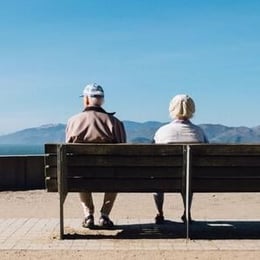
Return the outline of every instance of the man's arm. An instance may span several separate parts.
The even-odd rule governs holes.
[[[117,143],[126,143],[126,141],[127,141],[125,128],[122,122],[116,119],[115,121],[114,130],[114,136],[115,134],[114,139],[115,139]]]

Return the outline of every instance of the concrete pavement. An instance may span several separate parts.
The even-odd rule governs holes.
[[[202,250],[206,251],[217,250],[233,250],[242,251],[249,250],[260,251],[260,222],[253,220],[242,220],[222,221],[216,220],[208,222],[204,220],[195,221],[191,228],[191,233],[192,239],[187,241],[185,238],[185,226],[176,220],[167,221],[165,225],[160,226],[153,224],[153,219],[124,219],[114,220],[115,226],[112,230],[106,230],[98,228],[91,230],[85,229],[81,227],[81,223],[82,219],[77,218],[65,219],[65,231],[67,234],[65,240],[59,240],[59,219],[55,218],[0,218],[0,250],[105,250],[188,250]]]

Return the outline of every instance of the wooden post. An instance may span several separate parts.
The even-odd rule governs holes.
[[[63,205],[67,194],[66,181],[67,183],[66,176],[66,150],[64,145],[58,145],[57,148],[57,169],[58,187],[60,207],[60,239],[63,239],[64,237],[64,212]]]
[[[186,217],[185,215],[186,221],[186,239],[189,239],[189,224],[190,206],[190,162],[191,164],[190,157],[190,147],[191,146],[187,145],[186,158],[186,200],[185,207]]]

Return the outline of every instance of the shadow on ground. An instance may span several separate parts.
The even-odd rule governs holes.
[[[155,225],[154,223],[138,224],[116,225],[112,228],[108,229],[104,229],[97,227],[91,230],[81,228],[77,229],[66,227],[64,239],[181,239],[186,239],[186,226],[182,223],[178,222],[166,221],[166,223],[162,225]],[[189,234],[191,239],[230,239],[260,239],[260,221],[193,221],[191,225]]]

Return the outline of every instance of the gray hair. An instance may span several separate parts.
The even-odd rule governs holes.
[[[88,103],[93,106],[102,106],[104,103],[104,97],[93,97],[85,96],[86,99],[88,99]]]

